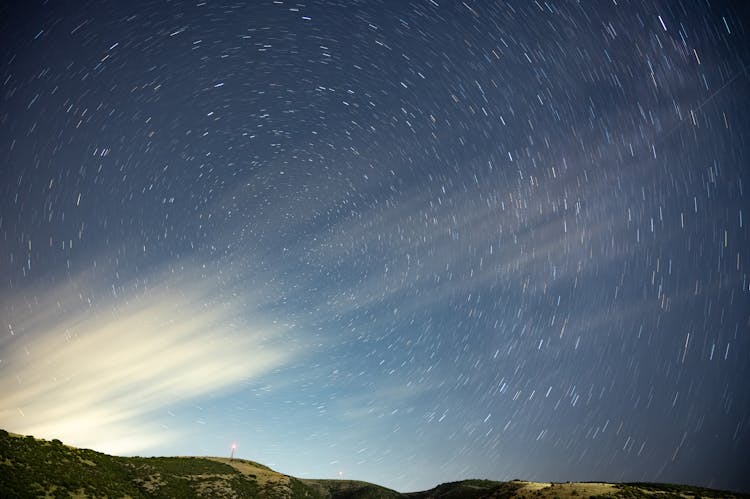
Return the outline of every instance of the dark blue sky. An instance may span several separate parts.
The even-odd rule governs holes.
[[[742,2],[650,2],[304,1],[248,2],[20,2],[0,8],[0,81],[0,300],[0,427],[121,454],[225,455],[236,441],[238,454],[298,476],[360,478],[405,491],[463,478],[680,482],[749,491],[750,405],[750,251],[747,192],[750,187],[750,15]]]

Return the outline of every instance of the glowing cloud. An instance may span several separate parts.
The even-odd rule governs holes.
[[[266,326],[238,303],[217,303],[217,289],[202,276],[186,278],[160,278],[156,287],[115,293],[103,299],[95,298],[93,288],[82,278],[28,299],[6,304],[3,314],[8,330],[0,346],[0,426],[14,432],[49,438],[60,438],[69,443],[116,454],[137,452],[160,445],[179,436],[179,432],[146,423],[148,413],[203,395],[229,389],[239,383],[273,370],[289,360],[290,352],[277,346],[283,332]]]

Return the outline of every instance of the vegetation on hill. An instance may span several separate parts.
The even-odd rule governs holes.
[[[90,450],[67,447],[58,440],[47,441],[12,435],[0,429],[0,498],[45,497],[64,498],[75,497],[163,497],[167,498],[212,497],[220,498],[249,497],[287,497],[316,499],[322,496],[297,480],[274,472],[258,464],[258,469],[286,479],[287,487],[275,487],[275,480],[259,482],[256,475],[244,473],[231,465],[211,459],[188,457],[128,458],[111,456]]]
[[[428,491],[403,494],[371,483],[351,480],[302,480],[276,472],[258,463],[240,459],[185,457],[158,457],[152,458],[111,456],[90,450],[70,447],[57,440],[48,441],[12,434],[0,429],[0,498],[46,497],[51,498],[89,497],[132,498],[153,497],[176,498],[207,497],[213,498],[356,499],[508,499],[512,498],[555,499],[577,499],[585,497],[678,499],[717,498],[727,499],[750,496],[690,486],[641,483],[618,484],[598,483],[543,483],[514,480],[509,482],[470,480],[442,484]]]

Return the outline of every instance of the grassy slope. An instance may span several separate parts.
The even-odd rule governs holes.
[[[133,457],[127,458],[112,456],[89,450],[69,447],[56,440],[48,441],[12,435],[0,430],[0,497],[5,498],[38,496],[59,497],[77,496],[82,497],[200,497],[304,497],[312,499],[321,498],[320,494],[296,480],[274,472],[256,463],[234,460],[248,464],[249,469],[263,470],[263,480],[259,480],[257,474],[247,473],[218,459],[187,457],[147,458]],[[278,486],[282,481],[286,486]]]
[[[29,497],[204,497],[340,499],[502,499],[510,498],[561,499],[592,497],[648,498],[667,499],[704,497],[729,498],[750,496],[695,487],[663,484],[545,483],[519,481],[503,482],[484,480],[469,480],[442,484],[428,491],[404,494],[366,482],[347,480],[302,480],[278,473],[258,463],[239,459],[187,457],[129,458],[111,456],[93,451],[65,446],[59,440],[47,441],[11,434],[0,429],[0,498]]]

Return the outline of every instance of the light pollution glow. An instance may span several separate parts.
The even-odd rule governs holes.
[[[126,454],[153,449],[181,436],[180,430],[146,422],[149,414],[206,394],[227,390],[281,365],[289,360],[292,351],[272,345],[280,331],[239,318],[236,304],[211,304],[212,286],[198,276],[189,279],[166,279],[152,289],[133,289],[126,294],[90,300],[80,290],[88,289],[85,278],[75,279],[33,297],[27,301],[16,300],[4,307],[5,322],[11,333],[3,341],[4,357],[0,366],[4,374],[0,379],[0,422],[7,430],[43,438],[59,438],[70,444],[116,454]]]

